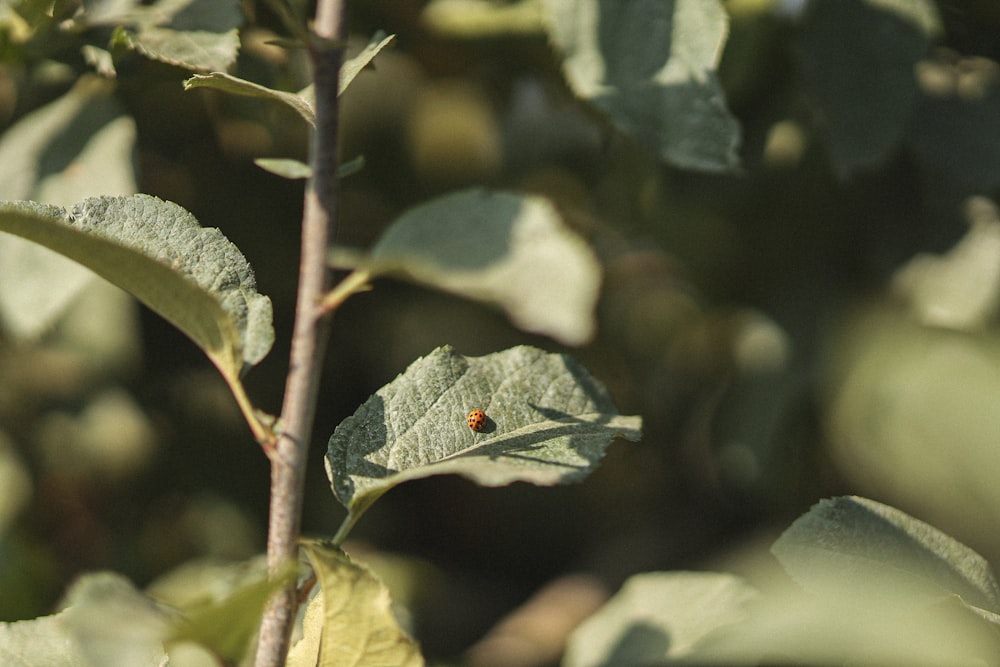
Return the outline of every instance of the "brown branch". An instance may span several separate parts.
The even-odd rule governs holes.
[[[327,338],[328,318],[319,303],[330,287],[330,273],[327,267],[328,246],[337,222],[337,158],[339,73],[343,59],[343,22],[344,0],[319,0],[316,12],[315,39],[310,49],[313,62],[316,100],[316,128],[312,136],[310,161],[313,175],[306,188],[302,229],[299,283],[288,373],[280,424],[281,431],[272,456],[272,481],[267,550],[269,570],[273,573],[289,561],[297,558],[308,446],[312,431],[320,371]],[[278,667],[284,663],[298,602],[294,582],[271,599],[262,621],[255,664],[259,667]]]

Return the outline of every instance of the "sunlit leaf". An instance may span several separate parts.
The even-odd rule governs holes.
[[[231,75],[223,72],[213,72],[205,75],[197,74],[185,80],[183,84],[185,90],[200,88],[209,88],[232,94],[273,100],[285,104],[294,110],[311,125],[315,125],[315,113],[312,103],[301,95],[272,89]]]
[[[135,124],[114,102],[112,85],[95,77],[87,76],[69,91],[49,104],[23,117],[0,137],[0,192],[11,199],[30,199],[67,206],[92,194],[132,194],[136,189],[134,169]],[[93,277],[89,271],[42,247],[8,235],[0,235],[0,316],[6,329],[15,336],[25,338],[35,337],[52,325]]]
[[[247,562],[222,565],[215,563],[193,563],[156,582],[149,592],[159,600],[170,604],[180,612],[181,618],[174,622],[169,637],[170,642],[191,641],[210,648],[213,655],[220,656],[237,665],[247,652],[251,640],[258,630],[265,605],[273,594],[295,579],[298,567],[293,563],[275,576],[268,576],[266,565],[261,558]]]
[[[273,89],[220,71],[202,75],[197,74],[184,81],[185,90],[197,88],[209,88],[232,94],[273,100],[287,105],[311,125],[315,125],[314,95],[312,85],[297,94]],[[358,55],[345,61],[341,70],[339,90],[341,94],[358,74],[371,63],[377,54],[391,43],[395,36],[378,33],[372,40]]]
[[[576,95],[600,108],[616,127],[628,133],[670,163],[680,167],[711,171],[733,170],[738,166],[739,125],[728,110],[716,72],[728,31],[727,15],[719,0],[636,0],[626,3],[615,0],[543,0],[551,39],[564,55],[563,72]]]
[[[507,3],[499,3],[488,0],[434,0],[425,7],[421,16],[422,22],[430,29],[446,35],[467,38],[524,34],[532,35],[542,33],[544,29],[543,15],[540,3],[536,0],[523,0]]]
[[[687,572],[637,574],[629,578],[618,593],[596,613],[575,630],[569,641],[562,667],[591,667],[619,665],[670,664],[696,658],[698,645],[713,633],[746,619],[750,610],[748,602],[758,594],[754,589],[737,577],[725,574]]]
[[[938,599],[954,593],[970,604],[995,612],[1000,611],[1000,588],[986,560],[969,548],[927,524],[889,506],[860,497],[841,497],[821,501],[789,527],[774,545],[772,551],[790,575],[806,589],[821,594],[841,588],[851,581],[873,581],[894,582],[903,594]]]
[[[918,254],[894,275],[894,290],[907,300],[914,315],[923,323],[964,331],[978,331],[995,322],[1000,311],[1000,214],[995,203],[983,197],[974,197],[966,204],[970,225],[964,237],[944,255]]]
[[[640,438],[641,418],[620,416],[605,389],[570,357],[523,346],[481,357],[464,357],[447,345],[414,362],[404,373],[378,391],[337,427],[329,442],[326,465],[335,495],[349,509],[348,528],[381,494],[406,481],[442,474],[459,474],[485,486],[502,486],[518,480],[548,486],[577,481],[593,471],[613,438],[621,436],[634,441]],[[465,422],[470,409],[484,409],[489,420],[481,432],[472,431]]]
[[[542,197],[471,189],[442,197],[405,212],[384,233],[367,258],[350,260],[343,256],[333,257],[336,264],[352,263],[365,269],[374,277],[394,276],[501,307],[516,325],[527,331],[548,335],[565,344],[580,345],[591,339],[596,327],[594,311],[599,294],[602,269],[590,248],[582,238],[566,226],[552,204]]]
[[[83,265],[127,291],[183,331],[201,347],[229,381],[237,378],[245,364],[254,365],[266,355],[273,341],[270,300],[257,292],[253,273],[242,254],[216,229],[202,228],[191,214],[178,205],[145,195],[89,198],[69,210],[33,202],[7,202],[0,205],[0,229],[38,243]]]
[[[303,546],[316,573],[321,589],[322,616],[316,610],[314,601],[307,612],[306,633],[302,645],[293,649],[289,666],[322,665],[326,667],[418,667],[424,664],[418,646],[399,626],[394,615],[388,590],[366,567],[352,563],[340,550],[315,542],[306,542]]]
[[[170,615],[136,590],[131,584],[120,576],[108,572],[84,576],[74,584],[64,602],[65,609],[57,614],[28,621],[0,624],[0,664],[11,665],[94,667],[163,667],[166,658],[162,644],[172,619]]]
[[[244,22],[239,0],[157,0],[149,4],[136,0],[120,0],[115,2],[102,2],[88,3],[85,10],[73,20],[82,26],[118,26],[113,44],[132,49],[152,59],[194,70],[211,71],[222,71],[234,63],[240,48],[239,26]]]
[[[355,56],[345,61],[340,71],[339,93],[342,94],[358,74],[366,67],[370,65],[376,56],[394,40],[395,36],[377,32],[363,50]]]

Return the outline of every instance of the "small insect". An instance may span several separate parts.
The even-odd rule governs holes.
[[[486,414],[481,410],[475,409],[470,411],[467,417],[467,425],[474,431],[482,431],[487,422]]]

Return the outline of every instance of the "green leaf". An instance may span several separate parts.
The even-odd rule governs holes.
[[[1000,611],[1000,588],[986,560],[969,548],[927,524],[889,506],[859,497],[841,497],[821,501],[789,527],[772,547],[772,551],[789,574],[807,590],[822,595],[842,589],[852,582],[880,582],[899,591],[898,595],[931,602],[952,594],[960,596],[966,603],[995,613]]]
[[[183,82],[184,89],[209,88],[232,94],[273,100],[285,104],[294,110],[311,125],[315,125],[315,113],[312,102],[301,95],[272,89],[222,72],[214,72],[204,75],[195,75]]]
[[[202,228],[191,214],[178,205],[146,195],[89,198],[69,210],[33,202],[0,202],[0,231],[18,235],[55,251],[83,265],[127,291],[183,331],[203,349],[230,382],[236,381],[245,364],[254,365],[266,355],[273,342],[270,300],[256,291],[254,276],[246,260],[218,229]]]
[[[913,314],[924,324],[963,331],[982,331],[995,322],[1000,310],[1000,214],[995,203],[984,197],[974,197],[966,202],[967,215],[970,224],[967,233],[949,251],[941,255],[925,253],[918,254],[896,273],[893,282],[894,292],[906,299]]]
[[[350,510],[345,532],[378,497],[404,481],[442,474],[459,474],[485,486],[502,486],[518,480],[546,486],[577,481],[588,475],[597,465],[609,443],[619,435],[635,442],[640,436],[641,418],[620,416],[605,389],[570,357],[523,346],[476,358],[464,357],[447,345],[414,362],[406,372],[376,392],[356,412],[339,425],[330,439],[325,463],[335,496]],[[466,425],[466,414],[474,408],[487,412],[487,427],[476,433]]]
[[[277,90],[222,72],[217,71],[204,75],[195,75],[183,82],[184,89],[209,88],[232,94],[273,100],[287,105],[311,125],[316,126],[313,87],[309,86],[298,93],[291,93]],[[378,53],[392,42],[394,36],[377,33],[365,48],[355,57],[345,61],[340,74],[340,85],[338,94],[342,94],[351,81],[371,62]]]
[[[0,192],[13,199],[33,199],[68,205],[94,193],[131,194],[136,190],[134,170],[135,124],[131,118],[124,115],[113,98],[113,85],[94,76],[85,76],[69,91],[51,103],[24,116],[0,137]],[[76,264],[37,245],[3,234],[0,238],[0,318],[8,331],[20,338],[35,337],[50,326],[92,278],[92,274]]]
[[[140,593],[124,578],[109,572],[82,576],[72,587],[64,603],[66,608],[57,614],[28,621],[0,624],[0,664],[11,665],[94,667],[159,667],[166,663],[162,643],[169,627],[170,617]]]
[[[725,574],[689,572],[669,573],[647,573],[630,577],[619,592],[595,614],[577,628],[569,639],[563,667],[590,667],[620,665],[648,665],[678,662],[686,665],[685,659],[697,661],[699,645],[716,632],[746,619],[749,612],[749,603],[758,593],[738,577]]]
[[[168,638],[170,642],[193,641],[209,648],[213,655],[225,658],[228,664],[239,664],[258,630],[265,605],[272,595],[294,580],[297,574],[297,563],[292,563],[274,576],[269,577],[264,559],[260,558],[249,561],[222,565],[214,562],[189,563],[154,583],[149,593],[155,598],[179,610],[182,616],[174,622]]]
[[[395,36],[377,32],[362,51],[355,56],[345,61],[341,69],[338,94],[342,94],[358,74],[365,68],[371,64],[377,54],[385,48],[394,40]]]
[[[240,46],[238,27],[244,22],[239,0],[157,0],[148,5],[136,0],[123,0],[119,2],[93,3],[75,21],[83,27],[99,25],[124,27],[115,36],[114,43],[133,49],[149,58],[194,70],[224,70],[235,62]]]
[[[564,55],[564,72],[574,93],[601,109],[618,129],[633,135],[641,144],[650,146],[662,159],[679,167],[710,171],[726,171],[738,168],[739,125],[727,108],[716,70],[728,32],[727,14],[718,0],[634,0],[625,4],[617,0],[543,0],[551,39]]]
[[[466,38],[494,37],[508,35],[534,35],[544,31],[542,8],[538,0],[522,0],[502,4],[488,0],[434,0],[425,7],[421,16],[421,22],[433,31],[450,36]]]
[[[857,170],[878,165],[899,142],[919,97],[914,69],[918,61],[927,54],[935,34],[941,30],[933,2],[925,0],[817,0],[810,3],[801,27],[798,49],[800,64],[822,110],[833,164],[842,178]]]
[[[548,335],[566,345],[581,345],[592,339],[596,326],[594,311],[600,291],[601,266],[586,242],[567,227],[549,201],[541,197],[472,189],[441,197],[407,211],[388,228],[365,259],[354,261],[374,277],[390,275],[497,306],[506,312],[514,324],[527,331]],[[345,263],[346,257],[334,257],[334,263]]]
[[[317,665],[328,667],[418,667],[425,664],[417,645],[399,626],[394,615],[388,591],[368,568],[353,563],[340,551],[314,541],[305,541],[303,547],[319,580],[321,592],[307,608],[304,639],[290,652],[288,667],[303,667]]]

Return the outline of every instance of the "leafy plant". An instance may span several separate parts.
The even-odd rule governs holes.
[[[52,99],[17,119],[0,141],[0,316],[9,335],[25,341],[40,337],[93,288],[93,274],[126,291],[188,337],[215,365],[272,470],[267,557],[233,565],[194,565],[140,592],[120,574],[98,573],[78,578],[54,615],[0,625],[0,657],[4,662],[84,664],[421,665],[424,659],[375,571],[341,550],[350,532],[381,496],[404,482],[452,473],[491,488],[519,481],[547,487],[582,480],[595,470],[613,439],[640,440],[642,418],[621,415],[604,386],[571,356],[522,343],[484,356],[465,356],[445,340],[371,395],[330,434],[324,464],[333,493],[347,514],[331,538],[301,539],[307,458],[331,318],[354,296],[393,278],[493,308],[521,331],[567,346],[587,345],[597,336],[601,291],[616,260],[600,254],[599,231],[582,225],[569,201],[517,189],[471,187],[440,194],[404,211],[361,251],[336,242],[338,229],[360,226],[342,211],[341,180],[369,166],[367,156],[340,162],[341,95],[377,68],[395,39],[380,32],[348,59],[345,2],[321,0],[308,21],[299,2],[272,1],[267,9],[287,34],[269,45],[309,58],[309,85],[266,84],[233,75],[240,46],[242,11],[236,0],[173,0],[76,3],[23,1],[0,4],[1,54],[38,82],[50,63],[60,62]],[[586,665],[792,662],[810,664],[992,662],[1000,640],[1000,588],[985,558],[942,532],[886,504],[851,495],[822,501],[785,531],[770,549],[788,578],[760,587],[741,577],[700,571],[635,574],[609,602],[573,633],[562,662],[569,667]],[[730,109],[720,68],[732,21],[752,3],[705,0],[524,0],[508,3],[436,0],[422,14],[426,28],[468,43],[500,36],[545,37],[561,62],[565,83],[606,137],[625,138],[626,165],[655,164],[709,178],[730,178],[740,171],[741,125]],[[270,415],[255,403],[245,376],[267,356],[276,341],[271,298],[261,293],[247,257],[218,229],[205,227],[180,204],[136,192],[136,124],[120,103],[122,83],[151,63],[190,73],[182,87],[283,112],[310,135],[309,164],[294,157],[254,156],[256,165],[281,178],[306,180],[294,322],[281,413]],[[943,28],[931,2],[815,0],[797,24],[797,61],[822,117],[830,169],[842,180],[879,166],[904,144],[918,157],[933,153],[934,137],[918,131],[932,114],[913,73]],[[668,289],[642,289],[633,311],[675,336],[662,352],[660,333],[636,343],[653,358],[668,357],[682,379],[707,358],[704,340],[724,339],[726,361],[706,373],[731,378],[751,366],[781,365],[784,343],[779,328],[760,316],[740,318],[742,337],[676,321],[700,308],[673,283]],[[993,255],[976,252],[995,235],[983,211],[969,239],[947,259],[912,267],[897,278],[919,316],[936,325],[970,331],[995,314],[995,291],[970,297],[963,288],[994,269]],[[851,407],[872,388],[864,383],[836,416],[855,433],[878,440]],[[648,175],[624,188],[637,210],[658,209]],[[842,59],[841,35],[855,30],[862,47]],[[471,408],[485,412],[485,427],[470,430],[464,418]],[[305,605],[300,638],[290,641],[299,605]],[[775,163],[799,156],[768,145]],[[338,342],[333,357],[353,354]]]

